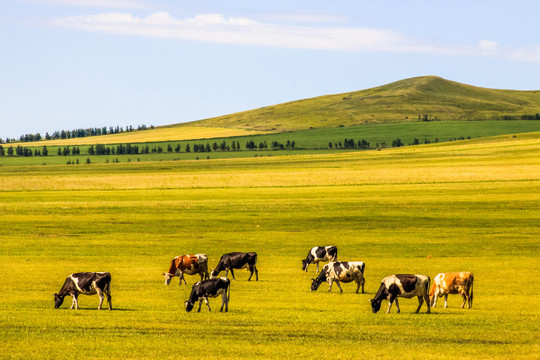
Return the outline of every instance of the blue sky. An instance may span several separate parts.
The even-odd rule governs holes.
[[[196,120],[304,98],[364,89],[415,76],[434,75],[476,86],[522,90],[540,90],[540,31],[538,25],[540,1],[492,1],[314,0],[231,1],[223,0],[192,1],[176,0],[0,0],[0,138],[17,137],[27,133],[44,133],[65,129],[111,126],[163,125]]]

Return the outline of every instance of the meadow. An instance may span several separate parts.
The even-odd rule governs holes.
[[[373,151],[244,158],[105,164],[38,166],[3,166],[0,170],[0,327],[1,358],[188,359],[318,358],[365,359],[404,357],[410,359],[527,359],[540,357],[538,259],[540,228],[540,132]],[[205,252],[213,269],[222,253],[233,251],[257,251],[260,282],[247,282],[248,272],[242,270],[232,284],[229,313],[218,313],[220,299],[211,299],[212,311],[186,313],[183,305],[196,278],[187,276],[188,286],[179,286],[176,277],[168,288],[162,277],[174,255]],[[417,299],[400,300],[402,314],[372,314],[369,303],[384,276],[397,273],[419,273],[434,277],[439,272],[469,270],[475,274],[473,309],[459,310],[460,299],[451,295],[448,310],[438,305],[430,315],[413,313]],[[307,273],[301,272],[301,261],[313,245],[338,245],[340,260],[360,260],[366,263],[366,294],[355,294],[353,284],[343,284],[344,294],[323,284],[317,292],[308,291],[316,270],[312,265]],[[97,297],[80,296],[80,311],[69,310],[70,300],[55,311],[52,294],[59,290],[67,274],[80,271],[111,271],[113,311],[97,311]]]
[[[280,156],[288,155],[336,153],[351,150],[342,148],[346,138],[356,142],[363,140],[367,141],[372,149],[392,146],[393,141],[399,138],[405,146],[413,144],[416,140],[420,143],[446,142],[463,139],[473,139],[508,134],[514,134],[540,131],[540,120],[494,120],[492,121],[455,121],[411,122],[392,124],[377,124],[315,129],[280,133],[260,134],[252,131],[250,135],[245,135],[248,131],[228,129],[193,127],[164,127],[138,132],[93,137],[46,141],[35,143],[20,143],[21,146],[41,150],[46,144],[49,156],[0,156],[0,166],[38,165],[85,164],[89,161],[95,163],[168,161]],[[118,144],[126,143],[138,146],[140,153],[146,145],[151,149],[161,148],[162,152],[152,152],[148,154],[102,155],[88,155],[89,144],[100,144],[116,150]],[[218,144],[224,142],[230,147],[234,141],[240,144],[241,151],[228,151],[194,152],[195,145]],[[57,155],[58,151],[78,144],[80,155]],[[273,150],[271,145],[273,141],[284,145],[288,142],[295,142],[294,149]],[[247,150],[245,144],[251,140],[257,146],[265,141],[269,147],[264,150]],[[232,135],[235,131],[243,136],[219,137],[224,134]],[[18,147],[13,144],[3,144],[5,150],[11,146]],[[184,140],[184,136],[192,136],[190,140]],[[179,144],[180,152],[173,151]],[[185,152],[188,144],[192,151]],[[176,130],[186,130],[182,133]],[[193,129],[200,129],[198,133]],[[170,132],[166,137],[166,130]]]

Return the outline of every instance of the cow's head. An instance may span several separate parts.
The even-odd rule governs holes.
[[[307,268],[309,264],[307,260],[305,259],[303,259],[302,262],[302,269],[303,271],[307,271]]]
[[[377,313],[380,309],[382,301],[382,299],[376,300],[377,299],[372,299],[368,301],[370,302],[372,307],[372,311],[373,313]]]
[[[194,303],[190,302],[191,301],[187,301],[185,302],[185,306],[186,312],[190,313],[189,312],[193,309],[194,306]]]
[[[316,291],[319,287],[322,282],[323,281],[319,282],[318,279],[312,278],[311,277],[312,282],[310,291],[311,290],[312,291]]]
[[[62,304],[64,300],[64,296],[62,296],[58,294],[54,293],[56,294],[53,294],[55,303],[55,309],[58,309]]]
[[[162,274],[164,277],[165,281],[165,285],[169,285],[171,281],[171,280],[175,275],[168,272],[166,273],[162,273]]]
[[[219,273],[220,272],[216,269],[215,269],[211,272],[210,276],[210,280],[211,279],[217,278],[217,276]]]

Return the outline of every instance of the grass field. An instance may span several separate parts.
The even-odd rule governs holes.
[[[412,144],[416,138],[420,143],[437,141],[446,142],[458,139],[489,137],[506,134],[510,136],[514,134],[540,131],[540,121],[530,120],[501,120],[497,121],[473,121],[417,122],[394,124],[380,124],[307,130],[283,133],[263,134],[257,135],[255,131],[249,135],[225,137],[205,138],[211,134],[218,134],[201,127],[193,127],[183,135],[193,136],[190,140],[164,141],[156,141],[161,136],[165,139],[172,139],[180,134],[172,128],[169,133],[160,128],[135,133],[119,135],[118,139],[137,144],[140,150],[147,145],[150,149],[160,147],[165,152],[133,155],[112,155],[88,156],[89,145],[81,145],[87,142],[104,144],[115,149],[115,145],[110,145],[113,138],[108,136],[72,139],[43,142],[36,148],[41,149],[45,144],[49,152],[48,156],[35,156],[31,157],[7,156],[0,157],[0,165],[9,166],[18,165],[56,165],[70,163],[86,164],[88,158],[92,163],[121,162],[138,162],[207,159],[233,158],[309,154],[333,153],[342,151],[337,144],[344,143],[344,139],[353,139],[356,144],[360,139],[369,142],[371,148],[392,146],[392,142],[398,138],[406,145]],[[193,152],[195,144],[221,144],[224,140],[229,147],[233,141],[241,144],[242,151],[216,151],[200,153]],[[80,141],[80,155],[57,156],[58,144],[62,150],[66,146],[76,144]],[[270,144],[276,141],[284,145],[289,141],[295,141],[295,149],[273,151]],[[253,141],[257,146],[265,141],[269,146],[267,150],[246,151],[246,141]],[[173,149],[180,144],[181,152],[166,152],[169,145]],[[192,149],[190,153],[185,152],[187,144]],[[3,144],[5,149],[15,145]],[[333,148],[329,150],[329,142],[333,142]],[[31,144],[23,144],[21,145],[30,148]],[[250,132],[238,130],[243,134]]]
[[[404,357],[410,359],[528,359],[540,357],[538,261],[540,230],[540,133],[372,151],[280,157],[142,163],[94,164],[83,166],[7,166],[0,168],[0,305],[0,358],[191,359],[313,358],[366,359]],[[218,313],[219,299],[210,300],[213,312],[185,313],[183,305],[196,278],[188,277],[188,286],[164,286],[162,275],[175,254],[206,252],[212,269],[222,253],[232,251],[257,251],[260,282],[247,282],[248,272],[240,270],[232,286],[229,313]],[[371,314],[369,302],[383,277],[395,273],[420,273],[434,277],[439,272],[466,270],[475,272],[474,307],[470,310],[459,310],[460,299],[451,295],[448,310],[437,306],[431,315],[413,315],[417,300],[401,300],[402,314]],[[303,274],[300,261],[313,245],[338,245],[340,260],[363,260],[366,264],[366,294],[353,294],[354,285],[343,284],[344,293],[328,292],[325,284],[316,292],[308,291],[315,269]],[[80,297],[81,311],[69,310],[69,298],[60,310],[54,310],[52,293],[58,292],[66,275],[80,271],[111,271],[114,311],[97,311],[97,297]]]

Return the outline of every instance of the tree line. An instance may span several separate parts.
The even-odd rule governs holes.
[[[87,155],[127,155],[182,152],[182,147],[178,142],[173,148],[173,144],[167,144],[166,148],[158,146],[123,144],[109,146],[101,144],[91,145],[87,151]],[[184,148],[183,152],[188,153],[192,152],[199,153],[222,151],[241,151],[241,146],[240,141],[233,141],[229,144],[225,141],[220,142],[208,143],[187,143]],[[7,148],[0,145],[0,156],[22,156],[26,157],[35,156],[49,156],[49,150],[46,145],[41,148],[28,147],[24,147],[20,145],[16,147],[11,146]],[[58,147],[56,154],[59,156],[81,155],[80,146],[65,147]],[[275,141],[270,142],[270,148],[273,150],[296,149],[296,142],[288,140],[285,144]],[[252,140],[248,140],[245,145],[245,149],[250,150],[267,150],[269,147],[267,141],[260,142],[258,145]]]
[[[43,140],[51,140],[64,139],[79,138],[112,134],[115,134],[135,131],[135,127],[131,126],[125,128],[118,126],[114,127],[102,127],[56,131],[51,134],[47,133],[44,137],[39,133],[21,135],[19,139],[12,138],[0,139],[0,144],[4,143],[23,142],[33,142]],[[154,128],[154,126],[139,125],[136,130],[140,131]]]

